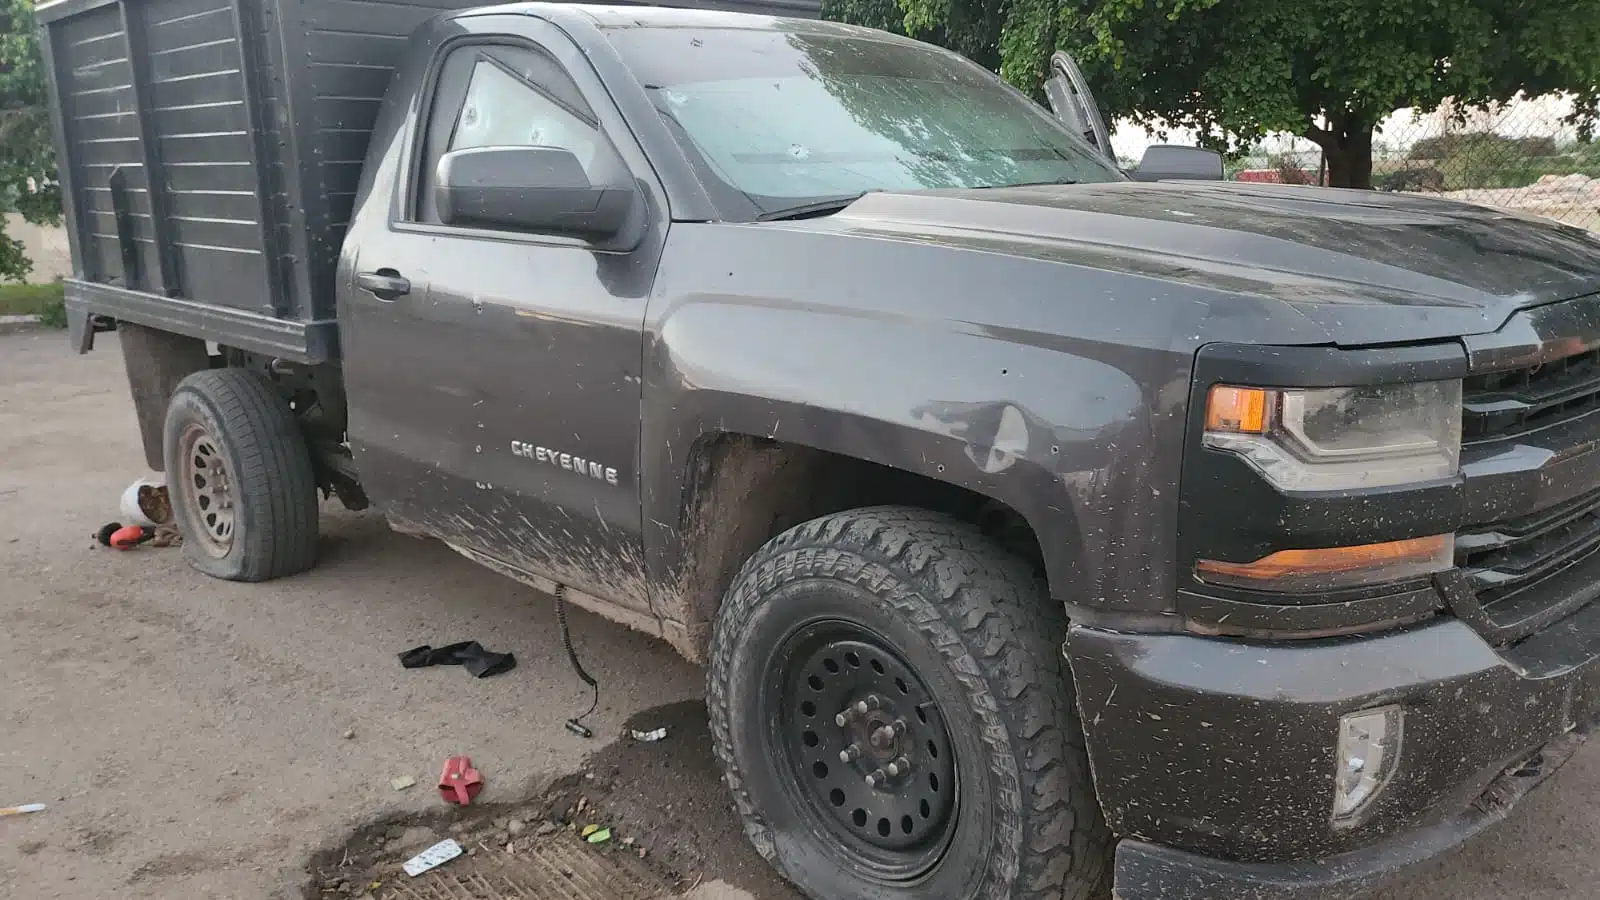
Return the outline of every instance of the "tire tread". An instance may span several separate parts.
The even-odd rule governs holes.
[[[186,377],[175,392],[174,401],[189,393],[215,417],[222,434],[212,436],[229,446],[237,469],[234,481],[240,511],[247,517],[243,528],[236,527],[235,537],[243,542],[238,563],[224,571],[191,554],[190,558],[205,572],[230,580],[258,582],[304,572],[315,564],[319,530],[315,472],[308,449],[293,412],[263,376],[238,368],[204,370]],[[171,454],[177,436],[170,417],[168,425],[169,480],[174,475]]]
[[[747,561],[731,587],[713,629],[708,689],[714,746],[750,840],[768,861],[781,865],[770,828],[756,808],[733,756],[727,679],[742,626],[775,586],[795,576],[834,577],[856,584],[909,619],[940,650],[985,724],[983,737],[994,758],[1016,760],[1016,770],[1001,773],[1000,791],[1016,798],[996,805],[1017,811],[1013,821],[999,822],[1002,840],[984,882],[984,900],[1087,900],[1103,891],[1110,839],[1091,788],[1082,730],[1057,641],[1065,635],[1065,611],[1043,594],[1043,584],[1025,562],[1004,551],[971,525],[943,515],[910,507],[872,507],[835,514],[804,523],[774,538]]]

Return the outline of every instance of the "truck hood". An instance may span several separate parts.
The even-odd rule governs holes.
[[[1493,331],[1519,308],[1600,292],[1600,235],[1511,211],[1405,194],[1216,182],[1125,183],[1061,185],[957,191],[869,194],[835,216],[803,223],[808,226],[1037,258],[1183,283],[1199,288],[1269,297],[1287,304],[1322,328],[1331,342],[1348,345],[1420,340]]]

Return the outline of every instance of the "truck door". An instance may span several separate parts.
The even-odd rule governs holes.
[[[642,578],[641,508],[638,483],[643,318],[666,226],[659,188],[606,93],[565,37],[540,21],[520,16],[487,16],[461,20],[468,34],[436,58],[435,71],[416,83],[433,85],[415,118],[416,138],[394,153],[403,186],[388,216],[357,216],[348,241],[341,308],[353,448],[371,497],[399,526],[433,535],[518,571],[537,574],[649,615],[648,593]],[[654,221],[640,246],[628,252],[603,252],[576,238],[442,224],[433,191],[440,156],[465,148],[527,146],[566,148],[584,162],[617,153],[645,187]]]
[[[1051,56],[1050,73],[1045,85],[1047,98],[1053,111],[1067,126],[1110,159],[1116,161],[1106,122],[1087,82],[1074,59],[1064,51],[1058,51]]]

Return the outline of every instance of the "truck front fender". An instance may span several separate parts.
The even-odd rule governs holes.
[[[1092,345],[1029,332],[888,312],[879,304],[858,303],[863,288],[812,274],[813,286],[781,299],[764,290],[656,294],[647,324],[641,474],[646,552],[652,584],[666,591],[716,591],[715,584],[685,584],[694,544],[687,531],[694,514],[695,451],[708,436],[734,434],[836,454],[943,482],[1003,503],[1027,520],[1039,542],[1053,596],[1063,602],[1149,612],[1172,596],[1171,530],[1176,519],[1177,454],[1157,454],[1155,445],[1180,446],[1187,364],[1174,364],[1171,352],[1117,348],[1118,357],[1095,353]],[[675,280],[665,269],[658,285],[670,288]],[[768,270],[759,281],[782,278]],[[1140,366],[1158,369],[1154,380]]]

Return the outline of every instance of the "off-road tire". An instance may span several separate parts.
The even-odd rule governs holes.
[[[315,565],[318,539],[318,508],[315,477],[309,449],[292,410],[264,376],[241,369],[227,368],[193,373],[178,385],[169,404],[164,429],[165,466],[175,519],[184,538],[184,557],[195,569],[221,580],[258,582],[301,573]],[[202,511],[186,499],[185,435],[201,429],[225,467],[232,511],[231,540],[224,549],[207,543]]]
[[[1060,648],[1065,632],[1064,613],[1029,566],[962,521],[914,508],[875,507],[831,515],[802,524],[772,540],[749,559],[734,580],[716,617],[710,649],[708,700],[714,748],[751,843],[780,873],[815,900],[897,900],[930,897],[952,900],[1082,900],[1107,894],[1111,840],[1093,792],[1076,706]],[[771,724],[752,720],[772,656],[801,618],[833,614],[845,598],[855,604],[863,621],[900,641],[895,649],[920,678],[929,678],[960,760],[957,836],[930,872],[913,882],[886,883],[855,870],[826,845],[826,833],[796,826],[795,802],[777,780],[787,776],[755,737]]]

